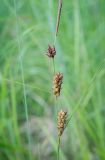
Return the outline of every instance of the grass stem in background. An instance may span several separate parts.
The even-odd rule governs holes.
[[[16,19],[17,32],[18,36],[17,34],[18,46],[18,50],[19,54],[18,52],[19,56],[20,62],[21,75],[23,84],[23,88],[24,102],[25,111],[27,126],[27,133],[29,148],[29,159],[32,160],[31,151],[31,146],[30,131],[29,119],[28,114],[28,108],[26,94],[25,82],[24,75],[23,66],[22,59],[22,55],[21,50],[22,40],[20,36],[21,36],[19,24],[19,21],[17,11],[17,7],[16,0],[14,0],[14,4]]]

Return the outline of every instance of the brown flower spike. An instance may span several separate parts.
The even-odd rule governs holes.
[[[65,126],[67,118],[67,112],[66,112],[62,110],[59,112],[58,113],[58,122],[57,126],[58,130],[58,136],[61,136],[62,135],[65,128]]]
[[[58,97],[60,94],[62,82],[63,76],[64,75],[60,73],[56,73],[53,80],[53,92],[56,97]]]
[[[55,47],[51,47],[49,44],[48,48],[47,53],[46,55],[51,58],[55,58],[53,57],[57,54],[56,53]]]

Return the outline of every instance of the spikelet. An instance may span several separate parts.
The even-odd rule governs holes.
[[[55,47],[51,47],[49,44],[46,55],[51,58],[55,58],[53,57],[57,54],[56,53]]]
[[[57,98],[60,94],[61,88],[63,76],[64,75],[60,73],[56,73],[53,80],[53,93]]]
[[[66,124],[67,116],[67,112],[66,112],[62,110],[59,112],[58,113],[58,122],[57,126],[58,130],[58,136],[61,136],[62,135]]]

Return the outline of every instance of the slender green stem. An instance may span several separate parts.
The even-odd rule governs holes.
[[[57,160],[59,160],[60,154],[59,153],[60,149],[61,137],[62,136],[58,136],[58,145],[57,156]]]
[[[55,62],[53,57],[53,70],[55,76]]]

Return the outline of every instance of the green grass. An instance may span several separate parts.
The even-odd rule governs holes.
[[[57,1],[35,0],[16,0],[16,8],[13,0],[1,0],[0,13],[0,160],[29,160],[29,156],[35,160],[45,159],[56,160],[57,144],[56,113],[58,109],[63,108],[67,110],[71,119],[63,135],[60,154],[60,160],[86,160],[97,159],[104,160],[105,158],[105,107],[105,55],[105,28],[105,4],[104,0],[92,0],[84,1],[72,0],[63,1],[63,6],[59,32],[56,45],[57,54],[55,58],[55,70],[64,73],[64,78],[61,96],[56,103],[51,93],[53,72],[53,62],[46,57],[45,54],[48,44],[53,44],[57,9]],[[16,16],[16,10],[17,8],[17,19]],[[27,118],[29,119],[28,124],[27,123]]]

